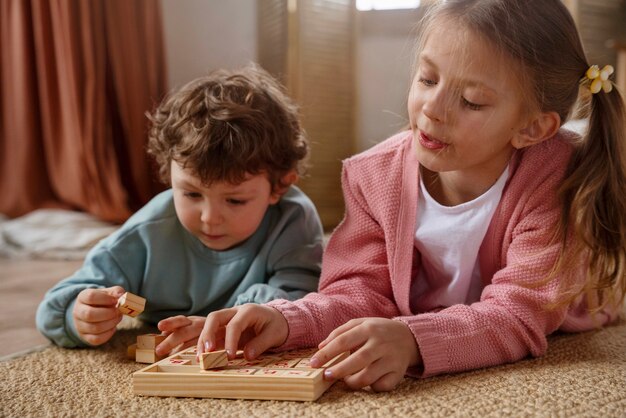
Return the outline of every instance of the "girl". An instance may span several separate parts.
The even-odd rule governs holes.
[[[423,22],[408,105],[410,129],[344,162],[343,184],[346,207],[345,218],[333,234],[324,257],[319,291],[298,301],[273,301],[268,306],[248,305],[216,312],[208,317],[198,343],[198,350],[212,350],[223,345],[231,355],[240,346],[249,359],[269,348],[283,350],[319,344],[311,366],[318,367],[345,350],[352,354],[324,372],[327,379],[343,379],[350,387],[392,390],[406,374],[423,377],[501,364],[546,353],[548,335],[558,330],[584,331],[616,320],[626,289],[626,133],[623,100],[607,78],[612,70],[588,65],[572,17],[559,0],[453,0],[435,5]],[[560,127],[571,114],[580,92],[592,98],[588,130],[582,139]]]

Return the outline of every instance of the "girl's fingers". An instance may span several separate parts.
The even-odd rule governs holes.
[[[217,346],[217,340],[223,338],[225,326],[237,312],[236,309],[225,309],[220,311],[214,312],[208,315],[205,322],[199,338],[198,337],[197,350],[198,356],[202,353],[214,350]]]
[[[192,321],[187,317],[182,315],[177,315],[179,316],[170,317],[160,321],[157,326],[161,332],[166,332],[170,333],[176,330],[176,329],[191,325]]]
[[[368,349],[363,346],[351,354],[346,358],[324,371],[324,377],[328,380],[337,380],[357,373],[371,366],[371,364],[378,360],[373,351]],[[337,355],[342,352],[348,350],[338,351]],[[333,358],[332,356],[329,360]]]
[[[167,336],[155,349],[156,353],[161,356],[171,354],[173,350],[184,344],[187,344],[185,348],[189,347],[187,343],[191,342],[194,346],[197,342],[198,332],[198,328],[192,326],[193,322],[186,317],[182,317],[188,321],[184,321],[179,319],[177,321],[181,326],[169,334]],[[186,323],[187,325],[181,325]]]
[[[244,310],[240,310],[228,323],[225,330],[225,348],[228,358],[231,359],[235,358],[239,345],[240,339],[243,333],[251,324]]]
[[[365,318],[360,318],[358,319],[351,320],[333,330],[318,346],[318,348],[322,348],[335,338],[340,335],[348,331],[361,324]]]
[[[338,355],[346,351],[351,352],[362,346],[368,340],[369,336],[357,327],[351,327],[347,330],[343,330],[334,337],[332,338],[327,338],[327,342],[310,360],[311,367],[320,367]],[[340,364],[346,361],[346,359],[338,364]]]
[[[402,378],[399,374],[393,371],[386,365],[382,359],[377,360],[354,373],[342,377],[347,386],[353,389],[360,389],[370,385],[374,391],[388,391],[394,388]]]
[[[389,372],[381,377],[373,383],[370,384],[370,387],[376,392],[385,392],[393,390],[404,378],[404,374],[402,374],[395,372]]]

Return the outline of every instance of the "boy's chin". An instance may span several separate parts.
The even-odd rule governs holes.
[[[234,241],[228,239],[210,240],[204,237],[197,237],[203,245],[209,249],[215,251],[224,251],[232,249],[238,246],[245,241],[232,242]]]

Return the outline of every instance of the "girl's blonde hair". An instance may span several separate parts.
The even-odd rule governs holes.
[[[623,99],[618,91],[590,95],[588,83],[581,82],[589,66],[574,22],[569,12],[560,0],[447,0],[433,4],[420,26],[423,36],[442,18],[449,19],[490,41],[500,53],[513,59],[519,66],[517,73],[530,99],[541,112],[557,112],[563,123],[569,119],[581,97],[585,97],[590,106],[587,131],[576,147],[560,192],[563,208],[562,218],[556,228],[557,237],[565,244],[547,281],[560,273],[571,272],[570,266],[580,264],[573,260],[586,260],[586,280],[584,286],[575,290],[569,289],[560,304],[568,304],[583,294],[587,295],[589,308],[596,310],[608,305],[617,306],[623,302],[626,291],[626,119]]]

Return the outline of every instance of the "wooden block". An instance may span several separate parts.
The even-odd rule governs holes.
[[[194,348],[190,348],[133,373],[133,392],[138,395],[155,396],[243,399],[287,400],[312,401],[317,399],[334,383],[323,379],[324,367],[330,367],[348,356],[347,352],[339,355],[320,368],[299,368],[297,364],[308,365],[315,350],[304,350],[282,353],[274,353],[270,356],[258,358],[254,361],[247,361],[242,358],[230,361],[222,368],[203,370],[201,367],[178,363],[186,360],[189,354],[193,354]]]
[[[166,337],[165,335],[157,334],[145,334],[137,336],[137,349],[155,349]]]
[[[161,360],[165,357],[158,356],[154,349],[141,349],[137,348],[136,351],[135,361],[139,363],[147,363],[151,364]]]
[[[228,363],[227,355],[225,350],[221,350],[217,351],[211,352],[206,352],[201,354],[200,365],[201,369],[205,370],[215,368],[226,366]]]
[[[134,317],[138,316],[145,308],[146,299],[128,292],[127,292],[118,299],[117,306],[118,310],[124,314],[129,316]]]
[[[136,358],[136,354],[137,344],[133,344],[127,347],[127,357],[130,359],[135,360]]]

